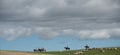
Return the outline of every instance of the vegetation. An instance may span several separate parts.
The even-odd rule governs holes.
[[[93,49],[86,51],[85,51],[81,54],[73,54],[77,51],[83,51],[81,50],[77,50],[63,51],[59,51],[45,52],[40,53],[38,52],[26,52],[12,51],[0,51],[0,55],[120,55],[120,48],[117,48],[117,50],[113,49],[105,48],[102,49],[106,52],[101,52],[100,49],[101,48],[97,49]]]
[[[73,54],[77,51],[79,50],[64,51],[60,51],[52,52],[46,52],[47,54],[60,55],[120,55],[120,48],[117,48],[117,50],[111,49],[106,49],[108,48],[104,49],[102,49],[106,52],[101,52],[100,49],[93,49],[86,51],[81,54]],[[79,51],[81,51],[80,49]]]

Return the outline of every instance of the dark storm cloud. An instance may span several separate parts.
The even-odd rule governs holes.
[[[69,34],[73,33],[73,34],[78,36],[81,38],[102,38],[110,38],[116,35],[118,36],[116,33],[120,31],[115,31],[117,30],[115,29],[119,30],[120,28],[120,0],[58,0],[60,1],[54,0],[17,0],[0,0],[0,29],[1,27],[0,33],[4,33],[1,36],[6,36],[4,37],[2,38],[7,38],[7,40],[10,40],[15,39],[22,36],[27,36],[37,34],[44,36],[40,38],[52,38],[55,36],[61,35],[61,33],[64,34],[68,32],[68,31],[70,32]],[[113,31],[111,30],[115,30],[114,32],[115,33],[111,34]],[[6,35],[10,36],[12,37],[6,37],[7,36]],[[89,36],[87,36],[83,35],[85,34]],[[50,37],[49,34],[52,34]],[[65,31],[63,30],[67,30],[67,32]],[[97,34],[95,33],[96,31],[97,33]],[[95,31],[90,31],[93,30]],[[20,30],[21,28],[21,32]],[[87,30],[89,31],[86,31]],[[101,34],[98,34],[99,33]],[[100,37],[97,37],[98,36]]]

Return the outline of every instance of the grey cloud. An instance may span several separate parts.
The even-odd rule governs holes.
[[[58,0],[60,1],[52,0],[28,0],[0,0],[0,28],[4,30],[0,30],[0,33],[4,33],[3,37],[5,35],[4,31],[7,31],[6,35],[7,34],[11,36],[17,36],[13,34],[12,32],[11,34],[9,30],[14,29],[15,34],[17,34],[19,35],[19,37],[23,36],[27,36],[24,34],[29,31],[30,32],[32,32],[29,35],[39,34],[43,36],[43,37],[40,38],[50,39],[48,38],[53,38],[56,36],[61,35],[61,33],[64,33],[63,30],[67,30],[70,29],[74,31],[75,32],[74,34],[74,35],[78,35],[79,34],[75,34],[77,32],[75,31],[73,30],[77,30],[82,31],[87,30],[101,30],[106,29],[106,30],[110,29],[114,29],[118,28],[119,30],[120,26],[120,1],[118,0]],[[109,37],[110,39],[112,35],[113,36],[117,35],[118,36],[117,34],[109,34],[110,31],[106,32],[107,33],[105,34],[111,36]],[[20,31],[24,33],[22,33],[20,34],[18,29],[20,28],[18,27],[23,27],[19,29],[26,29],[22,31]],[[43,30],[36,31],[37,28],[42,28]],[[117,31],[113,31],[111,32],[118,33],[118,31]],[[91,31],[87,33],[93,33]],[[15,38],[13,37],[12,37],[11,40]],[[99,34],[97,35],[101,35],[103,34]],[[17,37],[14,39],[19,38]],[[48,35],[51,34],[50,36]],[[98,31],[94,31],[96,32]]]

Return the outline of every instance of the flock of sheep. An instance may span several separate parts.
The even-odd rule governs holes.
[[[99,50],[102,54],[103,52],[104,54],[105,50],[117,50],[119,48],[89,48],[87,49],[75,51],[77,52],[73,53],[77,55],[78,54],[82,54],[87,51],[94,50],[92,49]]]

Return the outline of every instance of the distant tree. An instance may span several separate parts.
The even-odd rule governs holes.
[[[37,49],[32,50],[35,52],[36,52],[39,50]]]
[[[63,47],[66,49],[64,50],[69,50],[71,49],[67,46],[68,47]]]
[[[42,52],[46,52],[47,51],[43,48],[39,49],[38,47],[38,51]]]
[[[85,47],[86,51],[87,50],[90,48],[87,44]]]
[[[46,52],[46,49],[42,48],[38,48],[33,50],[35,51],[33,52]]]

